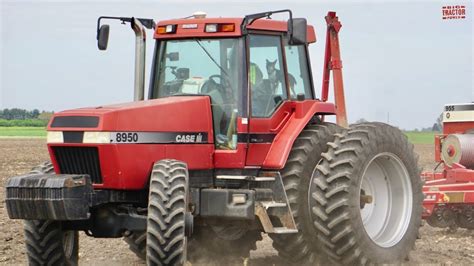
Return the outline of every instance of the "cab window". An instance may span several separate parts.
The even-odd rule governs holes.
[[[292,99],[296,99],[298,94],[304,94],[305,99],[312,99],[311,86],[309,76],[309,72],[307,59],[305,46],[301,45],[296,46],[294,45],[285,45],[285,54],[287,65],[288,77],[288,81],[290,88],[290,94]]]
[[[249,55],[250,61],[248,74],[251,92],[251,113],[253,117],[269,117],[280,104],[283,101],[287,99],[287,91],[282,56],[282,52],[280,36],[264,35],[255,35],[249,35]]]

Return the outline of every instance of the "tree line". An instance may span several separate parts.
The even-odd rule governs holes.
[[[46,126],[48,122],[52,116],[54,112],[48,111],[40,111],[37,109],[29,110],[17,108],[13,108],[9,109],[5,108],[7,109],[0,110],[0,127],[16,127],[14,126],[23,127],[35,127]]]
[[[42,110],[41,112],[37,109],[29,110],[17,108],[13,108],[9,109],[5,108],[7,109],[0,110],[0,119],[9,120],[23,120],[32,119],[49,120],[54,112],[47,111]]]

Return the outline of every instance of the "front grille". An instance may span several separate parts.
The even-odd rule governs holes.
[[[58,163],[61,174],[85,174],[89,175],[93,183],[102,183],[102,178],[97,147],[53,147],[53,151],[56,159]]]

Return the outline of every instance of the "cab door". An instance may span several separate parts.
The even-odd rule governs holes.
[[[214,94],[210,94],[211,102],[211,106],[213,114],[215,150],[213,156],[214,168],[219,169],[240,169],[245,167],[247,148],[247,144],[241,140],[247,135],[248,131],[247,123],[246,112],[247,109],[246,102],[242,100],[247,93],[247,89],[245,85],[246,76],[245,69],[244,43],[243,38],[239,38],[237,42],[232,39],[225,39],[221,40],[220,51],[219,55],[215,57],[216,62],[219,62],[221,72],[218,81],[224,90],[220,100]]]
[[[289,120],[294,110],[293,101],[302,93],[305,99],[314,99],[307,57],[307,47],[303,45],[299,46],[290,46],[281,34],[276,35],[250,34],[248,38],[249,67],[250,101],[248,148],[246,166],[261,166],[275,137],[279,133]]]

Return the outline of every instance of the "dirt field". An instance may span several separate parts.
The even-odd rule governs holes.
[[[474,231],[459,230],[453,234],[447,234],[445,230],[435,229],[425,225],[421,230],[421,239],[417,241],[416,250],[412,252],[408,264],[413,265],[423,264],[438,265],[474,265]],[[7,177],[22,174],[41,162],[48,160],[48,156],[43,139],[0,139],[0,182],[3,186]],[[111,265],[142,265],[143,263],[130,252],[126,244],[120,239],[94,239],[81,234],[80,243],[80,265],[96,265],[100,264]],[[11,265],[26,264],[25,251],[23,240],[22,222],[8,219],[4,203],[4,189],[2,187],[0,194],[0,265]],[[251,265],[285,265],[278,258],[276,253],[271,244],[271,240],[264,236],[264,240],[258,243],[258,249],[252,253],[249,263]],[[420,157],[420,165],[427,169],[433,168],[433,145],[417,145],[416,150]]]

